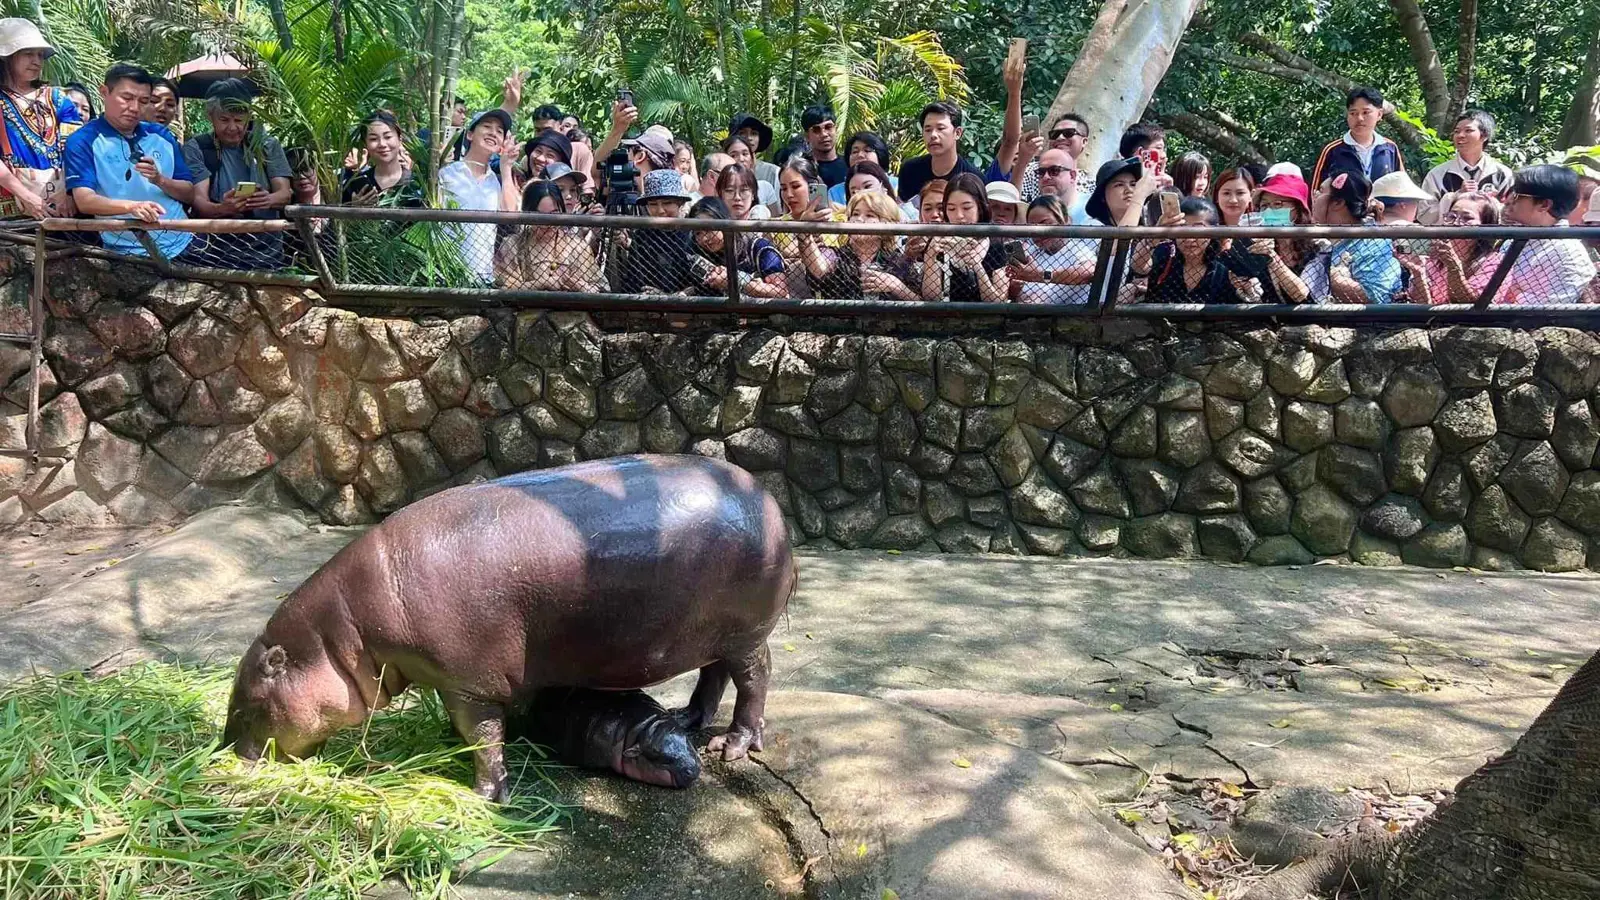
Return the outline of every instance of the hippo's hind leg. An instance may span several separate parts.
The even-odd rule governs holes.
[[[730,677],[729,668],[726,662],[719,660],[701,667],[695,688],[686,706],[674,710],[670,713],[686,731],[693,732],[709,725],[714,719]]]
[[[504,803],[509,800],[508,781],[503,752],[506,729],[506,711],[502,705],[485,701],[454,692],[440,691],[440,697],[458,734],[468,745],[478,747],[474,752],[475,773],[474,788],[476,793],[494,802]]]
[[[707,746],[711,752],[721,751],[724,761],[744,758],[750,750],[760,751],[763,747],[764,708],[770,675],[770,652],[764,641],[755,648],[737,658],[727,660],[728,669],[736,691],[736,699],[732,723],[728,731],[711,739]]]

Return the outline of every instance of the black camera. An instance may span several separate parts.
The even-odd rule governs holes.
[[[607,215],[632,214],[638,202],[637,179],[640,173],[632,162],[628,151],[624,148],[617,148],[602,162],[603,190],[606,211]]]

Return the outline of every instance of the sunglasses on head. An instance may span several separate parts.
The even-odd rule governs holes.
[[[1083,133],[1073,128],[1062,128],[1049,131],[1049,137],[1053,140],[1065,140],[1084,135]]]

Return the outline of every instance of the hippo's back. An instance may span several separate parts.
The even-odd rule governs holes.
[[[409,620],[435,619],[444,607],[450,620],[473,619],[480,635],[486,622],[517,646],[500,650],[561,668],[528,677],[548,683],[598,687],[640,687],[712,659],[728,644],[765,636],[784,609],[795,578],[786,527],[776,502],[746,471],[721,461],[686,455],[635,455],[528,472],[444,491],[397,512],[366,537],[377,540]]]

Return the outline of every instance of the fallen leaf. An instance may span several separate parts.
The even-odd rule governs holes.
[[[1123,704],[1117,703],[1113,703],[1108,706],[1108,710],[1112,712],[1120,712],[1124,710]]]
[[[892,549],[885,551],[888,555],[901,555],[901,551]]]
[[[1288,719],[1286,718],[1268,723],[1270,728],[1283,729],[1291,727],[1293,723]]]
[[[1238,785],[1228,782],[1223,782],[1218,785],[1219,791],[1225,795],[1234,798],[1243,798],[1243,791]]]
[[[858,844],[855,850],[855,854],[858,858],[862,858],[866,856],[868,851],[867,845],[863,842]]]
[[[810,632],[805,632],[805,638],[809,640],[814,640],[813,634]]]
[[[972,764],[971,761],[959,756],[952,760],[952,764],[956,767],[966,769],[971,768]]]
[[[1199,839],[1195,834],[1185,832],[1183,833],[1175,834],[1172,839],[1174,844],[1183,849],[1192,849],[1199,843]]]
[[[1549,668],[1553,670],[1563,670],[1569,667],[1565,664],[1557,663],[1549,664]]]
[[[1116,809],[1115,814],[1123,821],[1130,824],[1139,822],[1144,820],[1145,816],[1140,811],[1129,809]]]
[[[1324,566],[1339,565],[1341,561],[1331,558],[1316,561],[1312,566]]]
[[[797,649],[796,645],[791,643],[787,643],[783,645],[783,649],[787,652],[795,652]]]
[[[881,892],[880,900],[899,900],[899,895],[891,889],[886,888]]]
[[[1106,689],[1106,693],[1110,694],[1114,694],[1118,692],[1118,688],[1115,686],[1111,686]]]

